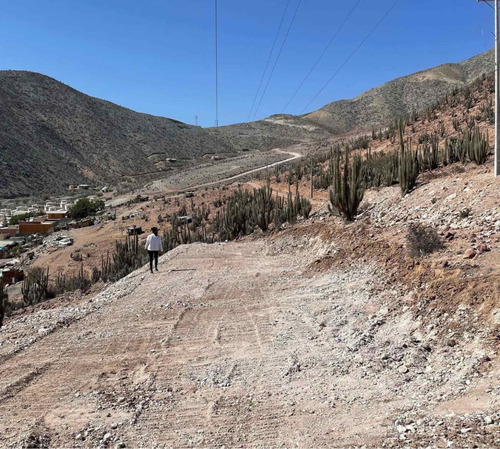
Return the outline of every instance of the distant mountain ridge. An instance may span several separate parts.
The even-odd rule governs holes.
[[[336,134],[347,132],[359,128],[367,129],[387,123],[405,114],[409,114],[414,110],[422,110],[429,106],[455,87],[462,87],[470,83],[483,74],[492,72],[494,68],[494,50],[484,53],[459,63],[451,63],[442,65],[410,75],[395,79],[368,91],[351,100],[343,100],[330,103],[316,111],[300,116],[309,121],[325,127]]]
[[[315,111],[299,116],[285,114],[275,115],[261,121],[219,127],[218,132],[226,142],[236,148],[240,145],[250,146],[250,142],[266,150],[265,137],[272,141],[283,133],[283,129],[293,127],[296,137],[289,136],[291,141],[311,138],[321,140],[326,135],[338,135],[358,129],[367,129],[382,126],[412,111],[425,109],[454,88],[467,85],[483,74],[494,71],[494,51],[491,50],[459,63],[448,63],[393,80],[372,89],[352,99],[332,102]]]
[[[10,197],[40,193],[62,192],[68,184],[93,182],[114,184],[148,173],[151,178],[161,177],[170,168],[168,159],[185,160],[195,164],[207,154],[235,155],[241,150],[267,150],[303,142],[321,142],[332,136],[355,130],[382,126],[402,115],[428,107],[453,88],[464,86],[483,74],[493,72],[494,54],[492,50],[457,64],[446,64],[393,80],[366,92],[353,99],[333,102],[316,111],[300,116],[278,114],[259,121],[205,129],[171,119],[138,113],[107,101],[88,96],[45,75],[22,71],[0,71],[0,197]]]

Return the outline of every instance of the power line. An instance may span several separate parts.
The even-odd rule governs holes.
[[[283,113],[289,105],[307,80],[315,69],[327,51],[333,43],[341,31],[356,9],[359,4],[361,0],[357,0],[353,7],[348,14],[329,42],[321,54],[300,84],[295,91],[283,109]]]
[[[248,121],[250,120],[258,95],[262,86],[263,81],[271,60],[272,55],[284,21],[290,2],[290,0],[287,0],[286,6],[281,19],[275,38],[264,69],[261,79],[251,107],[250,111],[248,115]]]
[[[302,0],[299,0],[293,16],[284,38],[275,62],[272,69],[261,97],[253,116],[254,117],[256,116],[259,109],[268,87],[273,75],[278,62],[290,31],[297,15],[299,8],[301,4]]]
[[[384,15],[375,26],[366,36],[337,70],[316,94],[308,104],[304,108],[301,113],[303,113],[320,94],[331,82],[338,74],[342,69],[350,60],[379,27],[401,0],[396,0],[395,2]]]
[[[482,1],[482,3],[486,4],[488,6],[492,9],[495,10],[495,8],[487,2],[486,1]]]

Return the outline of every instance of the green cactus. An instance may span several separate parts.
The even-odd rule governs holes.
[[[22,292],[23,302],[24,306],[34,305],[46,300],[49,295],[49,268],[45,269],[37,267],[28,270],[21,290]]]
[[[413,152],[411,148],[411,141],[409,144],[407,149],[405,148],[403,132],[403,123],[400,121],[399,130],[400,143],[399,164],[399,174],[398,178],[401,190],[403,196],[409,193],[416,185],[416,181],[419,173],[418,152]]]
[[[349,159],[349,152],[346,149],[343,162],[339,152],[335,158],[333,172],[333,188],[329,192],[330,202],[329,209],[331,213],[341,214],[345,220],[352,221],[357,214],[359,206],[363,198],[365,189],[362,173],[362,162],[360,156],[354,156],[352,164]]]

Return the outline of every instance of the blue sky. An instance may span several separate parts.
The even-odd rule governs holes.
[[[30,70],[46,74],[90,95],[105,99],[141,112],[164,116],[194,124],[196,115],[201,126],[213,126],[215,119],[214,32],[214,0],[17,0],[3,2],[0,17],[0,69]],[[389,16],[329,85],[307,109],[314,110],[331,101],[351,97],[391,79],[446,62],[458,62],[493,47],[493,10],[473,0],[401,0]],[[219,0],[219,125],[246,121],[287,0]],[[302,0],[272,79],[256,116],[260,118],[281,112],[297,87],[354,5],[356,0]],[[393,4],[395,0],[362,0],[316,69],[285,111],[298,115]],[[291,0],[276,50],[276,55],[299,0]]]

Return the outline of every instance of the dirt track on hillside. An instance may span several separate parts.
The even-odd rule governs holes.
[[[481,417],[498,410],[498,395],[485,394],[484,379],[473,379],[472,372],[487,349],[475,342],[455,350],[463,355],[450,372],[447,349],[426,348],[432,333],[412,318],[411,311],[394,307],[404,295],[396,286],[386,287],[378,267],[360,262],[340,270],[314,273],[307,267],[316,258],[335,253],[335,243],[326,244],[306,235],[302,239],[292,238],[263,244],[262,240],[225,244],[181,246],[161,259],[160,272],[152,275],[142,268],[108,289],[86,305],[36,312],[24,318],[10,321],[0,334],[0,446],[20,447],[36,440],[42,447],[114,447],[123,442],[128,447],[342,447],[350,445],[405,445],[433,423],[422,422],[400,440],[397,428],[413,417],[410,423],[449,415],[459,402],[472,393],[479,424],[472,426],[484,442],[499,429],[481,425]],[[439,438],[440,443],[473,435],[457,432]],[[458,414],[449,427],[461,422]],[[473,382],[464,386],[465,377]]]

